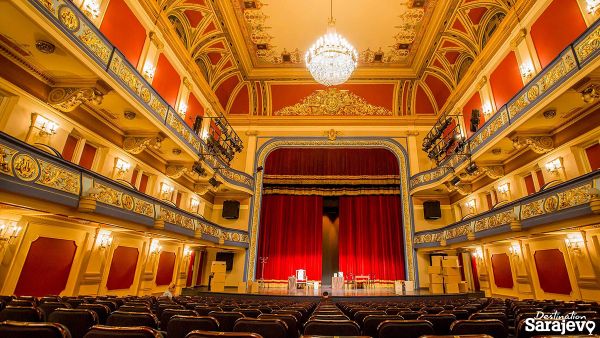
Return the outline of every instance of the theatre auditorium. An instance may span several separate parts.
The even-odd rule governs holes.
[[[0,0],[0,338],[257,338],[346,337],[379,338],[520,338],[600,335],[600,0]]]

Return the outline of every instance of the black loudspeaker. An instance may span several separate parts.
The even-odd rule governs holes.
[[[431,201],[426,201],[423,203],[424,213],[424,218],[428,220],[436,220],[440,218],[441,218],[441,212],[440,201],[439,201],[429,200]]]
[[[223,202],[223,204],[222,217],[226,219],[238,219],[239,217],[240,201],[228,200]]]
[[[476,109],[473,109],[471,114],[470,123],[470,131],[473,132],[477,132],[478,128],[479,128],[480,116],[480,111]]]
[[[200,116],[196,116],[195,121],[194,119],[193,129],[195,133],[199,135],[202,127],[202,117]]]

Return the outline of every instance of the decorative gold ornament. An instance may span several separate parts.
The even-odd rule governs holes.
[[[166,170],[166,175],[171,178],[175,179],[179,178],[188,171],[188,168],[182,165],[167,165]]]
[[[515,149],[519,150],[525,147],[529,148],[533,151],[538,154],[543,154],[548,152],[554,149],[554,145],[552,137],[547,136],[515,136],[512,141]]]
[[[149,137],[129,137],[125,138],[123,145],[123,149],[128,152],[132,154],[139,154],[144,150],[149,147],[156,149],[160,149],[162,140],[162,138],[158,136],[151,136]]]
[[[393,113],[385,108],[367,103],[364,99],[354,94],[347,90],[340,90],[336,88],[329,88],[325,90],[318,90],[305,98],[300,103],[280,109],[273,114],[277,116],[391,116]]]
[[[337,137],[340,133],[339,131],[335,131],[332,127],[332,129],[325,131],[325,133],[329,141],[335,141]]]
[[[37,162],[34,158],[27,154],[18,154],[14,157],[13,164],[15,173],[18,178],[24,181],[32,181],[36,179],[39,173],[39,166]]]
[[[80,88],[58,87],[51,90],[48,97],[48,102],[50,105],[63,112],[71,112],[81,104],[85,102],[89,102],[97,105],[101,104],[104,95],[98,90],[94,88]]]

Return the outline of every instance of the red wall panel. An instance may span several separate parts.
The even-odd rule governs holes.
[[[185,119],[185,122],[189,125],[187,126],[193,127],[195,120],[197,116],[204,116],[204,108],[197,98],[195,96],[193,93],[190,93],[188,100],[188,107]]]
[[[188,287],[192,286],[193,276],[193,269],[195,261],[196,253],[197,252],[193,251],[190,256],[189,262],[188,264],[187,273],[186,286]]]
[[[168,285],[171,283],[173,275],[173,271],[175,267],[176,256],[174,252],[170,252],[162,251],[160,254],[156,277],[156,285],[160,286],[161,285]]]
[[[62,155],[63,159],[70,161],[72,160],[73,156],[78,140],[74,136],[70,135],[68,135],[61,155]]]
[[[130,288],[134,281],[136,268],[139,253],[137,248],[131,247],[119,246],[114,250],[106,286],[108,290],[122,289],[126,289]]]
[[[417,88],[416,96],[415,109],[415,114],[431,115],[435,115],[435,110],[433,105],[423,88],[422,89],[420,84]]]
[[[442,108],[442,107],[446,102],[450,94],[450,90],[446,84],[441,80],[437,77],[433,75],[427,75],[424,80],[434,97],[437,105],[438,110]]]
[[[587,28],[583,17],[576,0],[554,0],[531,27],[530,32],[532,39],[542,67],[546,66],[564,49],[571,43]]]
[[[58,295],[65,289],[77,247],[75,241],[64,240],[53,238],[41,237],[32,242],[19,277],[15,291],[15,295],[43,296],[46,295]]]
[[[480,121],[478,126],[482,126],[485,121],[485,117],[482,110],[482,104],[479,92],[476,92],[469,100],[465,105],[463,109],[463,116],[466,128],[467,139],[468,138],[475,133],[470,131],[470,121],[473,109],[476,109],[480,111]]]
[[[228,113],[233,114],[249,114],[250,110],[249,89],[248,85],[244,85],[237,94]]]
[[[496,109],[500,108],[516,95],[515,94],[523,87],[523,82],[521,77],[518,63],[514,52],[510,52],[491,74],[490,77],[490,83],[494,98]]]
[[[87,142],[84,146],[81,157],[79,163],[79,165],[89,170],[91,169],[96,154],[97,148],[93,146],[88,143]]]
[[[589,147],[585,149],[586,155],[590,164],[592,170],[595,170],[600,169],[600,144],[596,144],[594,145]]]
[[[524,180],[528,196],[529,195],[530,195],[536,192],[536,191],[532,175],[530,174],[526,176],[525,175]]]
[[[109,41],[117,47],[134,66],[137,66],[146,38],[146,31],[134,14],[127,5],[124,0],[110,0],[100,28],[101,32],[107,37]]]
[[[206,260],[204,251],[200,251],[199,258],[199,266],[196,281],[195,285],[201,285],[202,283],[202,275],[204,263],[205,259]]]
[[[493,254],[491,258],[493,274],[495,283],[497,287],[506,288],[513,288],[513,281],[511,269],[510,259],[506,253],[500,254]]]
[[[557,249],[549,249],[547,250],[539,250],[534,253],[534,258],[535,262],[541,289],[548,293],[553,293],[569,295],[572,290],[564,257],[562,252]]]
[[[543,174],[544,173],[540,170],[538,170],[535,172],[538,182],[538,186],[539,184],[540,190],[545,184],[545,180]]]
[[[140,181],[139,191],[142,193],[146,193],[147,186],[149,177],[145,174],[142,174]]]
[[[179,74],[165,56],[164,54],[160,54],[156,67],[155,75],[152,82],[152,85],[157,92],[161,95],[163,99],[167,101],[171,106],[175,106],[181,82]]]

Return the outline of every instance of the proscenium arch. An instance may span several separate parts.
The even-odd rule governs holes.
[[[263,184],[263,171],[257,172],[258,167],[264,167],[266,159],[273,150],[280,148],[313,148],[317,147],[328,148],[360,148],[385,148],[394,154],[398,160],[400,172],[400,188],[402,211],[402,223],[404,232],[403,236],[405,244],[404,255],[407,280],[414,281],[417,285],[416,274],[417,265],[413,245],[414,227],[412,207],[408,187],[410,175],[408,160],[408,155],[405,148],[398,142],[391,138],[365,137],[340,137],[335,140],[329,140],[325,137],[274,137],[265,142],[256,152],[254,168],[254,192],[251,202],[251,208],[248,231],[249,235],[249,248],[246,256],[245,273],[246,280],[255,280],[260,219],[260,210],[262,202]]]

